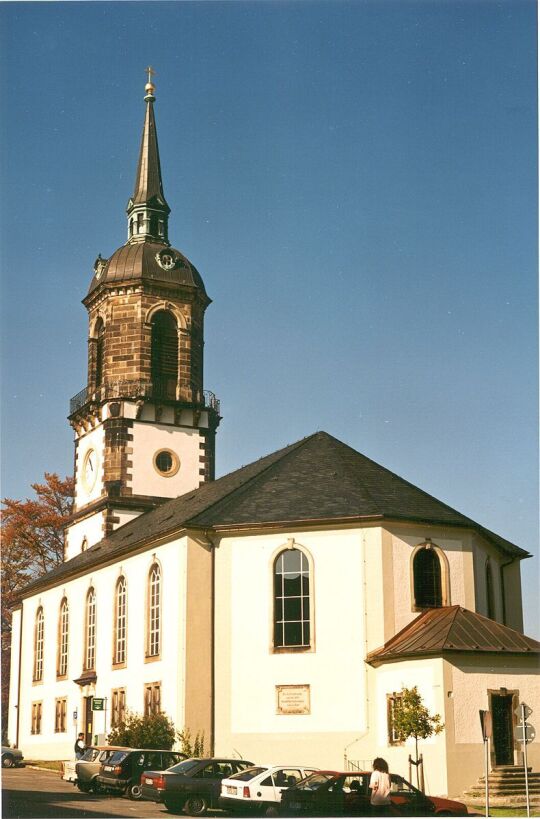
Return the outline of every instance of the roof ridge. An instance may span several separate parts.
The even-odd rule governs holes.
[[[257,460],[263,460],[279,453],[282,453],[253,476],[249,477],[238,486],[234,488],[228,493],[206,506],[190,518],[186,519],[185,524],[188,525],[196,520],[200,515],[205,514],[210,510],[222,503],[224,508],[246,489],[248,485],[252,486],[270,470],[315,437],[322,433],[316,432],[294,443],[287,446],[276,452],[271,453]],[[221,477],[227,478],[234,474],[234,472],[238,472],[258,462],[251,463]]]

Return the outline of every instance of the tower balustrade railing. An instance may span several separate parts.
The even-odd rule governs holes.
[[[96,388],[85,387],[70,399],[69,415],[72,415],[80,410],[87,404],[112,399],[151,399],[180,401],[187,404],[210,409],[219,414],[220,410],[220,402],[214,393],[208,390],[192,392],[192,401],[178,399],[175,394],[177,390],[161,382],[153,382],[145,380],[114,380],[103,384]]]

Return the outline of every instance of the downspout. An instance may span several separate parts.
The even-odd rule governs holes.
[[[367,622],[368,617],[367,612],[367,590],[366,567],[366,551],[365,534],[363,531],[362,536],[362,562],[363,584],[363,619],[364,641],[364,665],[365,687],[365,730],[344,748],[344,770],[348,770],[348,749],[354,744],[362,739],[369,734],[369,692],[368,665],[365,659],[367,657],[368,649]]]
[[[18,669],[17,699],[17,703],[16,734],[15,747],[19,748],[20,715],[21,689],[21,682],[22,674],[21,670],[22,650],[23,622],[24,604],[22,602],[21,607],[20,631],[19,642]]]

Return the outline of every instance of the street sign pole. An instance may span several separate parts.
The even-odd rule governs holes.
[[[523,751],[524,755],[525,777],[526,799],[527,817],[530,817],[530,801],[529,794],[528,771],[527,745],[526,720],[526,705],[522,701],[521,706],[521,717],[523,728]]]
[[[489,817],[489,739],[492,733],[492,719],[490,711],[480,710],[479,714],[480,718],[484,748],[485,789],[486,817]]]

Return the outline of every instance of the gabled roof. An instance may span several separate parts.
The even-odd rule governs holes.
[[[442,655],[448,652],[475,652],[525,654],[540,654],[540,642],[528,637],[513,629],[481,615],[456,605],[427,610],[421,614],[380,648],[369,653],[366,659],[370,664],[379,664],[384,662],[428,655]]]
[[[520,558],[529,556],[527,552],[493,533],[326,433],[318,432],[306,438],[168,502],[124,525],[107,538],[26,587],[24,596],[52,582],[110,560],[143,544],[188,528],[219,530],[282,525],[384,521],[409,521],[475,529],[507,554]]]

